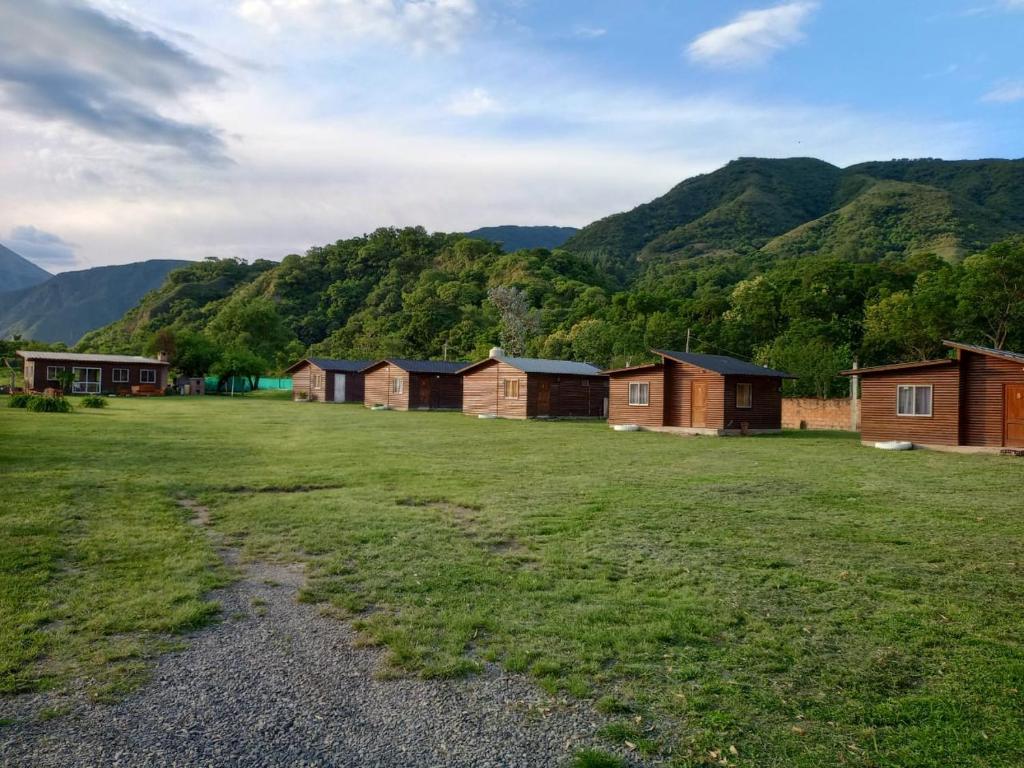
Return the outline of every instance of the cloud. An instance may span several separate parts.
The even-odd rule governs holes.
[[[33,226],[19,226],[12,229],[7,240],[9,247],[20,255],[46,269],[59,271],[75,265],[77,261],[73,244],[67,242],[57,235],[38,229]]]
[[[604,28],[581,25],[573,28],[573,36],[578,38],[587,39],[596,39],[605,36],[608,30]]]
[[[243,18],[272,32],[278,32],[290,27],[318,29],[328,34],[358,41],[379,41],[408,46],[418,53],[429,49],[456,50],[477,13],[476,0],[238,0],[237,11]]]
[[[166,108],[179,108],[182,98],[195,89],[211,86],[221,78],[221,73],[160,37],[90,7],[77,0],[4,0],[0,5],[0,106],[44,120],[65,123],[117,141],[175,148],[205,162],[224,162],[225,143],[216,129],[197,121],[167,116]]]
[[[1003,103],[1011,103],[1024,100],[1024,81],[1006,81],[994,87],[982,96],[982,100],[986,102]]]
[[[463,117],[476,117],[501,111],[500,105],[489,93],[485,88],[475,88],[455,95],[448,103],[448,112]]]
[[[788,3],[761,10],[745,12],[726,25],[712,29],[700,35],[688,47],[688,54],[692,61],[711,66],[726,66],[749,65],[764,62],[779,51],[800,41],[804,37],[802,28],[817,7],[819,3],[801,1]]]

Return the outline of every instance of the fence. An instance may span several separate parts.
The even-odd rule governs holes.
[[[782,398],[782,426],[788,429],[851,430],[851,402],[849,398],[833,398],[829,399],[809,398]]]
[[[258,384],[259,390],[269,390],[292,391],[292,378],[276,378],[260,377]],[[251,387],[247,377],[235,377],[226,382],[224,391],[237,393],[250,391]],[[207,394],[217,394],[218,377],[208,376],[205,380]]]

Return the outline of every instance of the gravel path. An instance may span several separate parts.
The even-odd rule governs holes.
[[[164,656],[157,663],[150,683],[118,704],[105,706],[57,699],[51,694],[0,699],[0,718],[16,721],[0,728],[0,766],[361,766],[414,768],[418,766],[563,766],[580,747],[599,745],[595,732],[604,720],[586,703],[555,701],[529,680],[490,667],[481,675],[458,681],[375,680],[383,651],[353,647],[354,634],[347,623],[321,616],[316,607],[296,602],[296,594],[304,579],[301,567],[249,566],[243,579],[215,595],[222,603],[224,620],[191,636],[186,650]],[[69,715],[45,721],[32,715],[43,706],[71,706]]]

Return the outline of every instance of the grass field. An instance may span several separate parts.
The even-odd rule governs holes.
[[[101,411],[40,415],[0,407],[2,502],[0,514],[0,691],[7,695],[80,680],[99,700],[116,696],[144,679],[148,658],[181,641],[180,633],[216,619],[217,609],[203,595],[232,576],[175,499],[190,497],[210,506],[213,526],[250,557],[308,562],[311,578],[304,597],[353,619],[367,641],[388,647],[391,674],[469,675],[486,659],[529,674],[549,690],[584,698],[615,718],[603,735],[683,765],[806,766],[1019,766],[1024,764],[1024,553],[1024,462],[1001,457],[871,451],[848,435],[803,433],[744,439],[681,438],[650,433],[614,433],[601,423],[483,422],[456,414],[382,412],[247,396],[242,398],[117,400]]]

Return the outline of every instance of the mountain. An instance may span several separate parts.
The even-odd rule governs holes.
[[[790,370],[818,384],[803,394],[842,393],[834,372],[857,357],[862,364],[943,352],[929,347],[943,337],[990,344],[992,328],[1012,329],[1000,337],[1009,348],[1024,348],[1024,325],[1015,315],[1024,304],[1024,160],[897,160],[841,168],[813,158],[773,159],[741,158],[714,172],[685,180],[656,200],[590,224],[559,247],[509,250],[511,241],[503,227],[466,234],[427,232],[422,228],[386,229],[287,256],[279,263],[209,260],[174,272],[121,319],[82,338],[82,350],[141,352],[163,331],[234,353],[254,350],[270,370],[307,354],[364,359],[386,356],[476,358],[501,341],[502,320],[488,293],[499,285],[521,290],[529,313],[522,325],[536,328],[524,350],[528,355],[623,365],[645,361],[651,348],[681,348],[690,337],[695,351],[729,353]]]
[[[688,179],[652,202],[590,224],[564,244],[565,248],[621,274],[635,274],[644,263],[672,262],[699,257],[759,253],[771,258],[818,254],[835,255],[860,261],[933,252],[951,260],[1024,230],[1024,160],[943,161],[929,159],[863,163],[843,169],[811,158],[771,159],[741,158],[714,172]]]
[[[149,291],[162,284],[170,272],[191,262],[175,260],[153,260],[125,265],[102,267],[62,273],[40,284],[4,295],[0,308],[0,339],[19,333],[25,339],[73,344],[87,332],[118,319],[130,309]]]
[[[0,244],[0,294],[4,294],[14,291],[35,286],[52,278],[51,274],[18,254]]]
[[[465,233],[467,237],[485,240],[500,244],[505,252],[513,252],[518,250],[539,248],[554,249],[560,247],[580,230],[572,227],[544,226],[528,226],[504,225],[503,226],[485,227]]]

